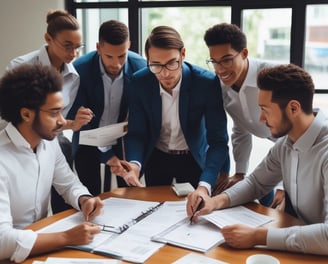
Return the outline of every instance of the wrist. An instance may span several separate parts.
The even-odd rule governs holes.
[[[78,204],[81,211],[82,209],[82,208],[85,203],[86,202],[90,199],[94,197],[91,195],[81,195],[78,200]]]
[[[268,232],[267,228],[261,227],[257,228],[255,230],[254,242],[254,246],[257,245],[266,245],[267,236],[267,232]]]
[[[222,193],[214,197],[215,199],[216,210],[225,208],[229,207],[230,203],[230,200],[227,194],[226,193]]]
[[[235,172],[235,177],[238,178],[242,179],[240,180],[244,179],[245,173],[243,173],[237,172],[236,174]]]

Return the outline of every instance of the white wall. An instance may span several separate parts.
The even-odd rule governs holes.
[[[64,8],[64,0],[0,0],[0,44],[1,42],[0,51],[0,77],[4,73],[5,68],[11,59],[18,56],[40,48],[44,41],[43,37],[46,31],[46,15],[49,10],[62,9]]]

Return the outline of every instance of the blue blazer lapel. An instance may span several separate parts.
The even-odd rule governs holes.
[[[152,128],[155,133],[156,136],[159,136],[161,128],[162,122],[162,99],[161,99],[158,81],[157,80],[157,89],[154,89],[155,86],[156,88],[156,85],[154,85],[150,96],[151,104],[150,114],[152,121],[151,119],[151,124],[154,124],[154,127]]]
[[[182,130],[186,137],[187,125],[188,118],[189,100],[189,89],[192,85],[192,81],[189,69],[183,64],[182,80],[180,89],[179,102],[179,113],[180,123]]]

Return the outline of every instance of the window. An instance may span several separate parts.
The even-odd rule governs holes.
[[[69,12],[76,16],[82,24],[86,52],[95,49],[99,25],[105,20],[116,19],[126,23],[130,29],[131,49],[144,55],[144,43],[152,28],[159,25],[169,25],[177,29],[181,35],[186,47],[186,60],[203,67],[207,67],[205,61],[208,56],[208,51],[203,39],[204,31],[214,24],[224,22],[233,23],[239,25],[247,35],[248,42],[249,56],[281,63],[294,63],[303,67],[311,74],[316,86],[316,92],[313,106],[322,108],[328,116],[328,88],[325,83],[328,75],[328,27],[327,23],[328,9],[328,0],[298,0],[296,5],[294,0],[231,1],[207,0],[182,0],[178,1],[172,0],[167,1],[147,0],[66,0],[66,7]],[[270,141],[254,137],[252,154],[249,171],[253,169],[267,152],[272,145]],[[231,120],[229,120],[229,133],[231,133]],[[232,163],[231,168],[235,168]]]

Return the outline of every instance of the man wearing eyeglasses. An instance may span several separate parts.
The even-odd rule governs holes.
[[[17,263],[23,261],[29,256],[56,250],[67,246],[88,244],[92,241],[95,235],[100,232],[100,228],[89,222],[100,214],[103,203],[99,197],[92,197],[86,187],[82,185],[77,176],[69,167],[61,150],[56,137],[66,122],[61,110],[64,106],[62,92],[62,77],[52,66],[23,64],[5,73],[2,78],[0,85],[0,114],[9,123],[0,133],[0,243],[0,263],[4,263],[3,259],[9,259]],[[25,227],[47,216],[52,186],[77,210],[81,210],[86,221],[66,230],[53,233],[37,233]]]
[[[68,116],[74,116],[77,111],[82,107],[90,108],[94,114],[94,118],[88,124],[81,128],[81,130],[87,130],[102,127],[127,120],[128,106],[128,87],[132,74],[139,69],[146,67],[146,60],[138,54],[128,50],[130,47],[130,40],[128,27],[125,24],[115,20],[110,20],[102,23],[99,29],[99,35],[96,51],[92,51],[77,59],[74,63],[76,69],[80,76],[80,81],[76,98]],[[72,143],[75,168],[82,183],[87,186],[89,190],[93,195],[97,195],[104,191],[109,191],[111,187],[111,175],[109,165],[122,159],[122,145],[119,139],[117,144],[101,147],[82,145],[79,144],[79,135],[80,131],[76,131],[73,135]],[[119,177],[117,177],[117,186],[126,186],[125,182]],[[101,164],[105,164],[105,174],[102,178],[101,171]]]
[[[259,120],[260,114],[260,108],[257,103],[259,89],[256,82],[258,73],[262,68],[273,66],[267,62],[253,59],[248,57],[247,42],[245,34],[237,26],[232,24],[223,23],[212,26],[205,32],[204,39],[209,49],[210,57],[206,63],[213,69],[220,79],[224,104],[226,110],[233,120],[232,141],[234,159],[236,163],[235,174],[227,179],[227,182],[221,182],[222,186],[218,186],[218,193],[243,179],[247,171],[252,147],[252,135],[262,138],[266,138],[275,140],[271,135],[270,130]],[[265,205],[275,207],[282,204],[284,195],[283,191],[277,190],[275,199],[273,199],[273,192],[263,197],[260,202]]]
[[[126,140],[126,154],[129,170],[112,167],[119,176],[120,174],[129,186],[142,186],[139,180],[140,171],[144,173],[146,186],[171,185],[174,177],[177,182],[190,182],[196,189],[192,195],[206,196],[211,195],[212,188],[220,172],[228,172],[229,168],[228,143],[226,116],[223,106],[219,80],[214,74],[184,61],[185,55],[185,47],[178,32],[173,28],[165,26],[160,26],[153,29],[145,44],[145,51],[148,62],[148,67],[135,73],[131,81],[131,90],[129,114],[129,128]]]

